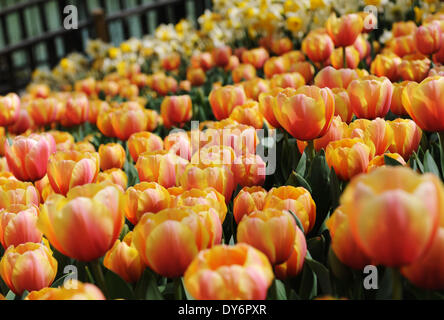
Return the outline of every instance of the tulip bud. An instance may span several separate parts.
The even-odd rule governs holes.
[[[139,155],[144,152],[162,150],[163,148],[163,142],[161,138],[157,135],[149,132],[139,132],[130,136],[127,142],[129,151],[134,161],[137,162]]]
[[[244,91],[242,87],[237,87],[229,85],[216,89],[212,90],[209,96],[209,100],[214,114],[217,120],[222,120],[228,118],[232,111],[236,106],[244,104],[246,101],[246,96]]]
[[[13,124],[17,120],[19,116],[20,104],[20,99],[18,95],[14,93],[10,93],[5,96],[0,96],[0,126],[7,126]]]
[[[167,128],[171,128],[172,126],[181,127],[187,122],[191,120],[192,114],[192,103],[191,99],[189,95],[184,95],[182,96],[168,96],[163,99],[161,106],[161,114],[163,121],[164,126]]]
[[[265,203],[265,198],[267,194],[266,190],[261,187],[257,186],[251,187],[245,187],[240,191],[236,197],[233,202],[233,212],[236,223],[239,224],[243,217],[255,211],[262,211]]]
[[[100,167],[102,171],[114,168],[118,168],[119,169],[123,168],[126,158],[126,152],[120,144],[114,143],[104,144],[100,145],[98,151],[100,159]]]

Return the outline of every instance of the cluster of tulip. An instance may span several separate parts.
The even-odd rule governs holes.
[[[355,283],[341,291],[347,271],[361,282],[365,265],[379,266],[394,278],[393,297],[419,295],[422,289],[444,290],[442,248],[444,244],[444,149],[444,99],[443,51],[444,13],[427,17],[419,27],[412,21],[393,24],[393,37],[382,50],[379,43],[367,41],[372,30],[364,23],[369,16],[366,12],[328,18],[324,28],[310,31],[297,51],[288,38],[263,37],[256,48],[233,48],[227,45],[193,55],[189,63],[177,52],[162,59],[163,72],[146,74],[138,64],[127,64],[102,79],[87,78],[77,81],[70,90],[58,93],[45,84],[32,84],[21,97],[13,93],[0,97],[0,234],[3,255],[0,261],[0,290],[6,298],[47,299],[149,299],[172,298],[217,299],[314,298],[321,296],[371,299],[371,293],[354,293]],[[75,265],[77,279],[65,279],[64,266]],[[266,173],[269,165],[279,168],[275,175]],[[258,134],[259,130],[268,132],[266,138]],[[277,150],[277,158],[266,157]],[[202,120],[194,129],[193,120]]]

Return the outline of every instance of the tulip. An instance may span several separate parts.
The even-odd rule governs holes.
[[[335,116],[340,116],[341,120],[344,122],[349,123],[352,121],[353,117],[353,111],[351,105],[350,99],[346,89],[342,88],[333,88],[332,91],[334,95],[335,101]]]
[[[102,110],[98,115],[97,120],[97,124],[96,122],[97,127],[102,134],[107,137],[115,137],[115,135],[111,120],[112,112],[109,110]]]
[[[324,135],[329,128],[333,117],[335,108],[334,103],[334,96],[330,89],[326,88],[321,89],[315,86],[303,86],[296,90],[286,89],[277,95],[277,103],[273,105],[273,111],[276,118],[284,129],[297,139],[306,141],[315,139]]]
[[[264,122],[263,116],[259,110],[259,104],[255,101],[250,101],[242,105],[236,106],[231,113],[229,118],[234,120],[242,124],[254,127],[256,129],[262,129]]]
[[[62,124],[69,126],[78,125],[88,121],[89,101],[86,95],[80,93],[76,93],[69,97],[66,103],[66,107],[64,117],[62,120]]]
[[[48,179],[54,191],[63,195],[66,195],[68,191],[74,187],[90,183],[95,182],[100,169],[100,158],[98,153],[80,152],[72,150],[73,151],[59,151],[49,157],[48,166]]]
[[[370,160],[373,158],[374,150],[364,142],[364,140],[357,138],[349,139],[348,138],[330,142],[326,149],[326,161],[329,167],[333,168],[337,176],[344,181],[350,180],[354,176],[366,172]]]
[[[192,114],[192,103],[191,99],[189,95],[185,95],[181,96],[168,96],[163,99],[161,106],[161,114],[163,121],[163,123],[166,128],[170,128],[173,126],[178,127],[182,127],[187,122],[191,120]]]
[[[10,179],[2,177],[0,179],[0,209],[6,209],[13,205],[28,205],[33,204],[38,207],[40,203],[39,191],[31,184],[33,183],[22,182],[15,179]]]
[[[10,93],[5,96],[0,96],[0,126],[7,126],[13,124],[17,120],[19,116],[20,106],[20,99],[18,95],[14,93]]]
[[[327,87],[331,89],[336,88],[342,88],[346,89],[352,80],[358,79],[358,75],[356,71],[352,69],[340,69],[338,70],[330,66],[328,66],[319,71],[314,80],[314,85],[315,85],[321,88]]]
[[[118,240],[114,243],[113,247],[107,252],[104,258],[103,265],[108,269],[119,275],[122,279],[129,283],[134,283],[138,281],[142,274],[145,268],[145,266],[142,261],[138,252],[132,243],[132,232],[129,232],[122,241]]]
[[[275,209],[292,211],[298,218],[301,222],[306,234],[313,229],[316,219],[316,206],[309,192],[304,187],[283,186],[278,188],[274,188],[269,191],[265,199],[264,209],[272,208]]]
[[[337,18],[335,14],[331,14],[326,23],[326,29],[328,33],[332,39],[336,47],[344,47],[352,45],[356,40],[358,36],[362,31],[364,26],[362,18],[357,14],[348,14],[341,17]]]
[[[48,97],[50,95],[51,91],[50,87],[46,84],[30,84],[27,88],[27,90],[30,94],[33,97],[39,99],[37,98],[42,98],[44,99]]]
[[[235,198],[233,202],[233,212],[236,223],[238,224],[242,219],[246,215],[248,215],[254,211],[262,211],[265,203],[265,198],[267,194],[266,190],[259,186],[254,186],[252,187],[244,187],[238,194]]]
[[[258,77],[255,78],[247,81],[245,81],[241,83],[248,99],[251,99],[257,101],[260,95],[261,94],[269,91],[269,83],[268,81]]]
[[[231,71],[238,67],[240,63],[239,58],[237,56],[233,55],[229,58],[228,64],[225,66],[224,70],[227,71]]]
[[[344,212],[348,215],[353,236],[364,253],[376,264],[381,264],[390,267],[398,267],[414,263],[430,248],[438,227],[442,210],[444,191],[442,184],[438,178],[432,174],[421,175],[409,168],[385,166],[376,169],[366,175],[361,175],[352,180],[345,190],[341,197],[340,202],[344,207]]]
[[[159,184],[152,182],[151,183],[143,182],[131,187],[126,190],[127,205],[124,209],[125,217],[134,225],[136,225],[145,212],[156,213],[169,207],[170,203],[170,196],[167,190]]]
[[[253,65],[249,64],[240,64],[239,66],[232,70],[232,78],[234,83],[238,83],[242,81],[245,81],[253,79],[256,77],[256,70]]]
[[[186,77],[189,82],[190,82],[192,86],[201,86],[204,84],[206,80],[206,76],[205,71],[201,68],[189,68],[187,71]]]
[[[357,68],[359,64],[360,60],[359,52],[352,46],[349,46],[344,49],[340,48],[334,49],[330,57],[330,61],[332,66],[337,69],[345,68],[347,67],[353,69]],[[344,59],[343,55],[345,49],[346,59],[346,64],[344,67]]]
[[[75,142],[73,149],[74,150],[82,153],[84,152],[95,153],[96,151],[95,147],[91,142],[87,141],[80,141],[76,143]]]
[[[34,242],[36,243],[41,242],[42,236],[41,232],[36,227],[39,211],[35,205],[31,204],[32,205],[13,205],[6,209],[0,209],[0,241],[5,249],[12,245],[15,246],[28,242]]]
[[[248,155],[243,155],[237,158],[236,159],[232,167],[232,171],[235,178],[236,183],[243,187],[259,186],[265,184],[266,174],[266,164],[259,155],[247,154]]]
[[[328,35],[324,33],[310,33],[302,42],[302,48],[303,52],[307,55],[310,60],[314,62],[318,62],[322,63],[329,58],[334,48],[334,43]]]
[[[273,273],[272,268],[266,256],[258,250],[246,244],[238,244],[234,246],[216,246],[211,249],[201,251],[191,263],[185,273],[184,278],[184,283],[187,290],[195,299],[202,300],[263,300],[266,298],[268,289],[272,282],[273,278]]]
[[[222,47],[217,47],[212,50],[212,58],[215,64],[220,67],[225,67],[229,62],[229,60],[232,54],[232,50],[231,47],[227,46],[220,46]]]
[[[388,113],[390,106],[392,97],[393,89],[392,83],[386,77],[372,77],[370,76],[366,78],[354,80],[350,83],[347,89],[354,114],[359,118],[374,119],[378,117],[383,117]]]
[[[282,57],[283,57],[289,60],[290,64],[297,64],[298,62],[302,62],[306,61],[306,58],[303,52],[299,50],[292,50],[282,55]]]
[[[64,131],[60,131],[52,130],[50,131],[46,132],[52,136],[55,142],[56,146],[56,151],[66,151],[71,150],[73,149],[75,144],[75,140],[73,136],[68,132]]]
[[[242,53],[242,63],[249,64],[253,65],[255,69],[261,69],[269,58],[269,54],[267,50],[261,47],[260,48],[250,49],[252,50],[247,50]]]
[[[282,88],[292,88],[296,89],[304,85],[305,85],[305,79],[301,74],[297,72],[292,72],[294,73],[289,73],[277,74],[272,77],[270,81],[270,87],[273,88],[279,87]]]
[[[392,26],[392,31],[393,37],[398,37],[406,35],[410,35],[415,33],[417,29],[417,24],[413,21],[402,21],[398,22],[394,22]]]
[[[34,123],[26,108],[21,108],[19,112],[19,116],[17,120],[13,124],[8,127],[8,132],[13,134],[17,134],[18,135],[26,132],[26,131],[34,128]]]
[[[155,74],[154,76],[153,74],[152,85],[152,89],[156,91],[160,96],[164,96],[168,94],[169,93],[175,93],[177,90],[178,85],[177,80],[173,77],[167,76],[164,74]]]
[[[427,78],[420,83],[409,83],[405,88],[402,94],[402,102],[404,107],[408,113],[420,128],[427,131],[444,131],[444,106],[442,93],[442,89],[444,86],[444,77],[436,76]]]
[[[169,71],[173,71],[178,69],[180,67],[181,61],[181,56],[180,54],[176,52],[173,52],[168,55],[162,60],[162,66],[165,70]]]
[[[307,245],[304,233],[298,228],[296,230],[295,243],[294,241],[292,252],[288,260],[283,263],[279,265],[274,265],[274,269],[277,279],[284,280],[293,278],[300,274],[303,268],[307,251]]]
[[[289,52],[293,49],[293,44],[290,38],[286,37],[282,38],[274,38],[271,40],[270,47],[273,52],[277,55],[282,55]]]
[[[332,240],[331,247],[338,259],[344,264],[356,270],[362,270],[366,265],[370,265],[372,261],[369,257],[367,257],[354,238],[352,232],[349,219],[342,206],[338,207],[327,221],[326,225],[329,230]]]
[[[415,38],[413,34],[408,34],[410,35],[407,35],[395,38],[393,40],[389,45],[389,46],[397,56],[402,57],[415,53],[417,50],[415,40]]]
[[[235,162],[236,155],[234,151],[231,147],[222,145],[211,145],[205,146],[195,153],[191,159],[191,164],[199,166],[200,168],[225,166],[231,170],[234,162]]]
[[[174,154],[164,150],[160,150],[158,151],[142,153],[138,158],[136,165],[136,167],[141,182],[156,182],[165,187],[166,188],[172,187],[177,185],[177,179],[184,171],[188,161]]]
[[[389,121],[390,126],[391,126],[394,133],[394,140],[392,144],[389,148],[389,152],[398,153],[403,157],[405,161],[408,161],[413,153],[417,151],[422,137],[422,131],[415,122],[409,119],[400,119],[400,118],[393,121]]]
[[[161,138],[157,135],[149,132],[137,132],[139,133],[132,134],[129,138],[127,142],[128,148],[131,155],[134,161],[137,162],[139,155],[144,152],[162,150],[163,148],[163,142]]]
[[[259,109],[265,118],[272,126],[276,128],[280,128],[281,127],[275,116],[273,112],[273,105],[277,103],[276,98],[276,96],[284,89],[278,88],[274,88],[270,90],[270,91],[262,93],[259,96]]]
[[[28,108],[30,114],[34,122],[38,126],[45,126],[50,124],[57,120],[57,115],[61,108],[60,101],[52,97],[44,99],[41,98],[33,100],[30,104]]]
[[[399,66],[398,72],[403,80],[419,82],[423,81],[427,77],[430,67],[430,60],[421,56],[415,56],[415,55],[403,59]]]
[[[125,150],[120,144],[114,143],[104,144],[100,145],[98,151],[100,159],[100,167],[102,171],[114,168],[118,168],[119,169],[123,168],[126,158],[126,154]]]
[[[30,181],[32,182],[41,179],[46,174],[48,161],[51,154],[55,152],[56,147],[55,142],[52,136],[48,134],[32,134],[27,137],[23,136],[17,136],[12,140],[12,144],[8,143],[5,144],[5,154],[9,168],[16,178],[22,181]]]
[[[398,80],[399,76],[398,72],[398,68],[402,60],[394,54],[378,54],[372,62],[370,68],[371,73],[379,77],[383,77],[384,76],[388,78],[391,82]]]
[[[66,198],[58,193],[49,197],[41,208],[37,225],[54,248],[64,255],[77,260],[87,262],[100,258],[111,248],[119,236],[124,223],[123,209],[124,203],[123,193],[116,186],[105,183],[100,184],[89,184],[71,189]]]
[[[312,83],[313,78],[315,73],[315,70],[312,64],[307,61],[302,61],[304,62],[297,62],[293,64],[291,64],[287,72],[294,73],[296,72],[302,75],[305,80],[305,83]]]
[[[191,158],[192,147],[190,138],[187,133],[178,131],[180,132],[174,132],[165,137],[164,144],[165,150],[177,155],[183,158],[183,159],[190,160]]]
[[[370,140],[373,144],[375,148],[375,155],[381,155],[385,153],[389,148],[392,144],[394,140],[394,133],[392,128],[388,122],[381,118],[377,118],[371,121],[366,119],[358,119],[349,125],[349,129],[351,132],[351,138],[361,138],[366,141]],[[358,130],[358,134],[355,133],[357,128],[363,130],[361,131]]]
[[[181,80],[179,84],[179,88],[180,90],[188,92],[191,91],[191,87],[192,85],[190,81],[186,80]]]
[[[0,262],[0,275],[8,287],[17,295],[22,295],[25,290],[28,291],[40,290],[51,285],[57,273],[57,260],[53,257],[51,249],[42,244],[29,242],[27,243],[18,245],[17,247],[11,246],[6,250]]]
[[[133,243],[140,255],[143,262],[158,274],[169,278],[182,276],[193,259],[201,250],[208,248],[211,244],[209,234],[199,216],[193,210],[186,208],[173,208],[163,210],[155,214],[151,213],[145,213],[133,231]]]
[[[223,195],[213,188],[207,188],[203,189],[199,189],[181,190],[180,194],[176,195],[171,203],[170,208],[179,207],[191,207],[202,205],[210,207],[216,210],[218,216],[221,224],[223,223],[226,217],[227,211],[227,207],[225,203],[225,199]],[[171,195],[171,189],[168,189]]]
[[[271,78],[273,75],[282,73],[289,72],[290,66],[291,64],[289,59],[281,56],[279,57],[272,57],[265,62],[264,67],[264,73],[266,77],[267,78]]]
[[[145,110],[137,103],[133,105],[124,105],[117,109],[112,111],[110,115],[112,127],[114,132],[115,136],[121,140],[127,140],[133,134],[139,132],[146,131],[148,128],[149,119],[148,110]]]
[[[212,90],[209,96],[209,100],[213,113],[217,120],[222,120],[228,118],[234,108],[239,105],[243,105],[246,101],[246,96],[244,91],[242,87],[238,87],[229,85],[216,89]]]
[[[426,55],[430,55],[435,53],[440,50],[441,44],[441,30],[439,22],[436,21],[423,25],[418,28],[415,33],[415,39],[417,50]]]
[[[407,165],[402,156],[396,153],[384,153],[386,154],[376,156],[370,161],[368,166],[367,171],[370,172],[376,168],[379,167],[386,165],[385,161],[385,157],[388,157],[393,159],[400,163],[401,165],[405,166]]]
[[[421,258],[409,265],[402,268],[401,273],[413,284],[418,287],[431,290],[440,290],[444,288],[443,265],[442,253],[444,249],[444,229],[440,225],[431,246]]]
[[[103,293],[94,285],[90,283],[82,283],[76,280],[71,279],[66,281],[65,286],[54,288],[44,288],[38,291],[33,291],[28,294],[25,300],[89,300],[105,300]]]
[[[393,83],[393,92],[392,99],[390,107],[390,111],[396,115],[400,116],[404,116],[408,115],[408,114],[404,107],[402,103],[402,95],[403,91],[405,88],[410,82],[411,81],[402,81],[404,82],[399,82]]]

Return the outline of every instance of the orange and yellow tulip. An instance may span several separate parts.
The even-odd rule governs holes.
[[[319,71],[314,80],[314,85],[315,85],[321,88],[327,87],[331,89],[336,88],[342,88],[346,89],[352,80],[358,79],[358,75],[356,71],[352,69],[336,69],[330,66],[328,66]]]
[[[212,90],[209,96],[209,100],[214,114],[217,120],[222,120],[228,118],[235,107],[239,105],[243,105],[246,101],[246,96],[245,92],[242,87],[229,85]]]
[[[389,148],[389,152],[398,153],[403,157],[405,161],[408,161],[413,153],[417,151],[422,137],[422,131],[417,124],[413,121],[409,119],[401,119],[399,118],[389,122],[390,126],[391,126],[394,133],[394,140],[392,144]]]
[[[17,120],[19,116],[20,106],[20,99],[18,95],[14,93],[10,93],[5,96],[0,96],[0,126],[7,126],[13,124]]]
[[[100,159],[100,169],[103,171],[110,169],[115,168],[121,169],[125,163],[126,157],[126,153],[124,148],[120,144],[116,143],[110,143],[106,144],[100,144],[98,152]]]
[[[331,14],[326,23],[326,28],[327,32],[332,39],[336,47],[344,47],[348,46],[353,45],[356,40],[358,36],[362,31],[364,26],[363,20],[361,16],[357,14],[347,14],[343,16],[338,18],[335,14]]]
[[[166,128],[170,128],[173,126],[177,127],[181,127],[187,122],[191,120],[192,114],[192,103],[191,99],[189,95],[184,95],[180,96],[168,96],[163,99],[161,106],[161,114],[163,121],[163,123]]]
[[[263,208],[265,203],[265,199],[267,195],[267,191],[259,186],[255,186],[251,187],[244,187],[238,194],[235,198],[233,202],[233,212],[236,223],[239,223],[245,215],[247,215],[255,211],[261,211]]]
[[[430,55],[436,53],[440,48],[442,44],[441,41],[441,32],[440,23],[436,21],[432,21],[432,22],[424,24],[417,29],[415,33],[415,40],[418,51],[425,55]]]
[[[322,33],[311,33],[305,37],[302,43],[302,50],[308,57],[311,61],[316,62],[323,62],[329,58],[334,48],[334,44],[331,38],[326,33]]]
[[[303,232],[298,228],[296,228],[296,234],[292,252],[288,260],[283,263],[279,265],[274,265],[274,270],[277,278],[281,280],[291,279],[297,276],[302,271],[307,251],[307,246],[305,236]]]
[[[132,158],[133,158],[134,162],[137,162],[139,155],[145,152],[153,151],[162,150],[164,145],[162,139],[157,135],[150,132],[137,132],[139,133],[132,134],[129,138],[127,142],[128,148]]]

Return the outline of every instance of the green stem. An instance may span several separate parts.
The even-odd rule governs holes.
[[[102,291],[106,296],[106,286],[105,279],[103,273],[102,267],[99,259],[97,259],[95,260],[90,262],[90,266],[95,280],[97,285]]]
[[[306,148],[306,153],[308,158],[307,158],[310,163],[315,157],[316,153],[314,145],[314,141],[313,140],[309,140]]]
[[[402,298],[402,282],[401,275],[398,269],[394,268],[392,270],[392,299],[395,300],[401,300]]]
[[[180,277],[173,279],[174,287],[174,296],[175,300],[184,300],[184,290],[181,278]]]
[[[346,47],[344,47],[346,46],[342,47],[343,51],[343,68],[347,68],[346,52]]]
[[[433,53],[432,55],[431,53],[429,58],[431,62],[430,65],[430,69],[432,69],[436,66],[435,65],[433,61]]]

